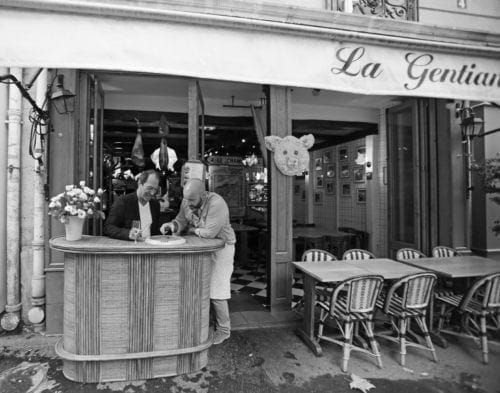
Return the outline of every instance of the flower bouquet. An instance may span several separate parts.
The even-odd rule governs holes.
[[[83,228],[84,219],[88,217],[98,217],[105,218],[104,213],[99,208],[103,192],[102,188],[95,191],[86,186],[84,181],[80,181],[79,185],[67,185],[64,192],[52,197],[48,206],[49,214],[59,219],[62,223],[66,224],[66,240],[78,240],[81,236]]]

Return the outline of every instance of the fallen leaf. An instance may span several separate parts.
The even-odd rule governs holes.
[[[360,390],[364,393],[367,393],[370,389],[375,388],[375,386],[369,382],[369,381],[354,374],[351,374],[352,382],[350,382],[349,387],[352,389],[356,389]]]

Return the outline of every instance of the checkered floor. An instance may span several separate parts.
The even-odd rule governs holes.
[[[231,293],[245,292],[248,293],[253,297],[261,304],[268,309],[269,306],[267,298],[267,279],[264,267],[259,267],[256,271],[254,267],[248,266],[244,266],[242,267],[238,267],[234,269],[231,279]],[[294,280],[294,283],[292,289],[292,307],[303,297],[303,285],[302,280],[299,278]]]

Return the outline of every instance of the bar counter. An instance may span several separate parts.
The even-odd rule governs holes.
[[[193,372],[206,366],[211,337],[209,331],[209,289],[211,269],[211,252],[221,249],[224,245],[221,240],[185,236],[186,241],[183,245],[159,246],[138,242],[117,240],[105,237],[84,236],[80,241],[67,241],[62,237],[51,239],[50,245],[52,249],[64,252],[64,336],[56,345],[56,352],[63,360],[63,373],[71,381],[85,382],[124,381],[170,376]]]

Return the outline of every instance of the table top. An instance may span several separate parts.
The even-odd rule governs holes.
[[[292,262],[295,267],[320,282],[338,282],[360,275],[376,274],[384,277],[384,279],[397,279],[412,274],[424,272],[421,269],[388,259],[370,259],[372,260],[352,261],[343,261],[345,260],[322,262]]]
[[[482,257],[469,255],[471,256],[462,256],[438,258],[423,258],[405,261],[404,263],[413,266],[433,271],[443,276],[454,278],[477,277],[483,276],[494,273],[500,272],[500,261]]]
[[[105,254],[114,254],[118,253],[133,254],[157,254],[180,253],[189,253],[208,252],[220,250],[224,247],[224,242],[219,239],[210,239],[200,238],[196,236],[181,236],[187,241],[183,244],[173,245],[154,245],[146,243],[142,241],[137,242],[114,239],[102,236],[90,236],[84,235],[81,240],[73,241],[67,241],[64,236],[54,238],[50,239],[50,247],[55,250],[72,253]]]
[[[324,236],[345,237],[351,237],[355,235],[346,232],[342,232],[335,229],[330,229],[326,227],[322,226],[316,226],[312,227],[293,227],[293,238],[302,237],[320,237]]]

